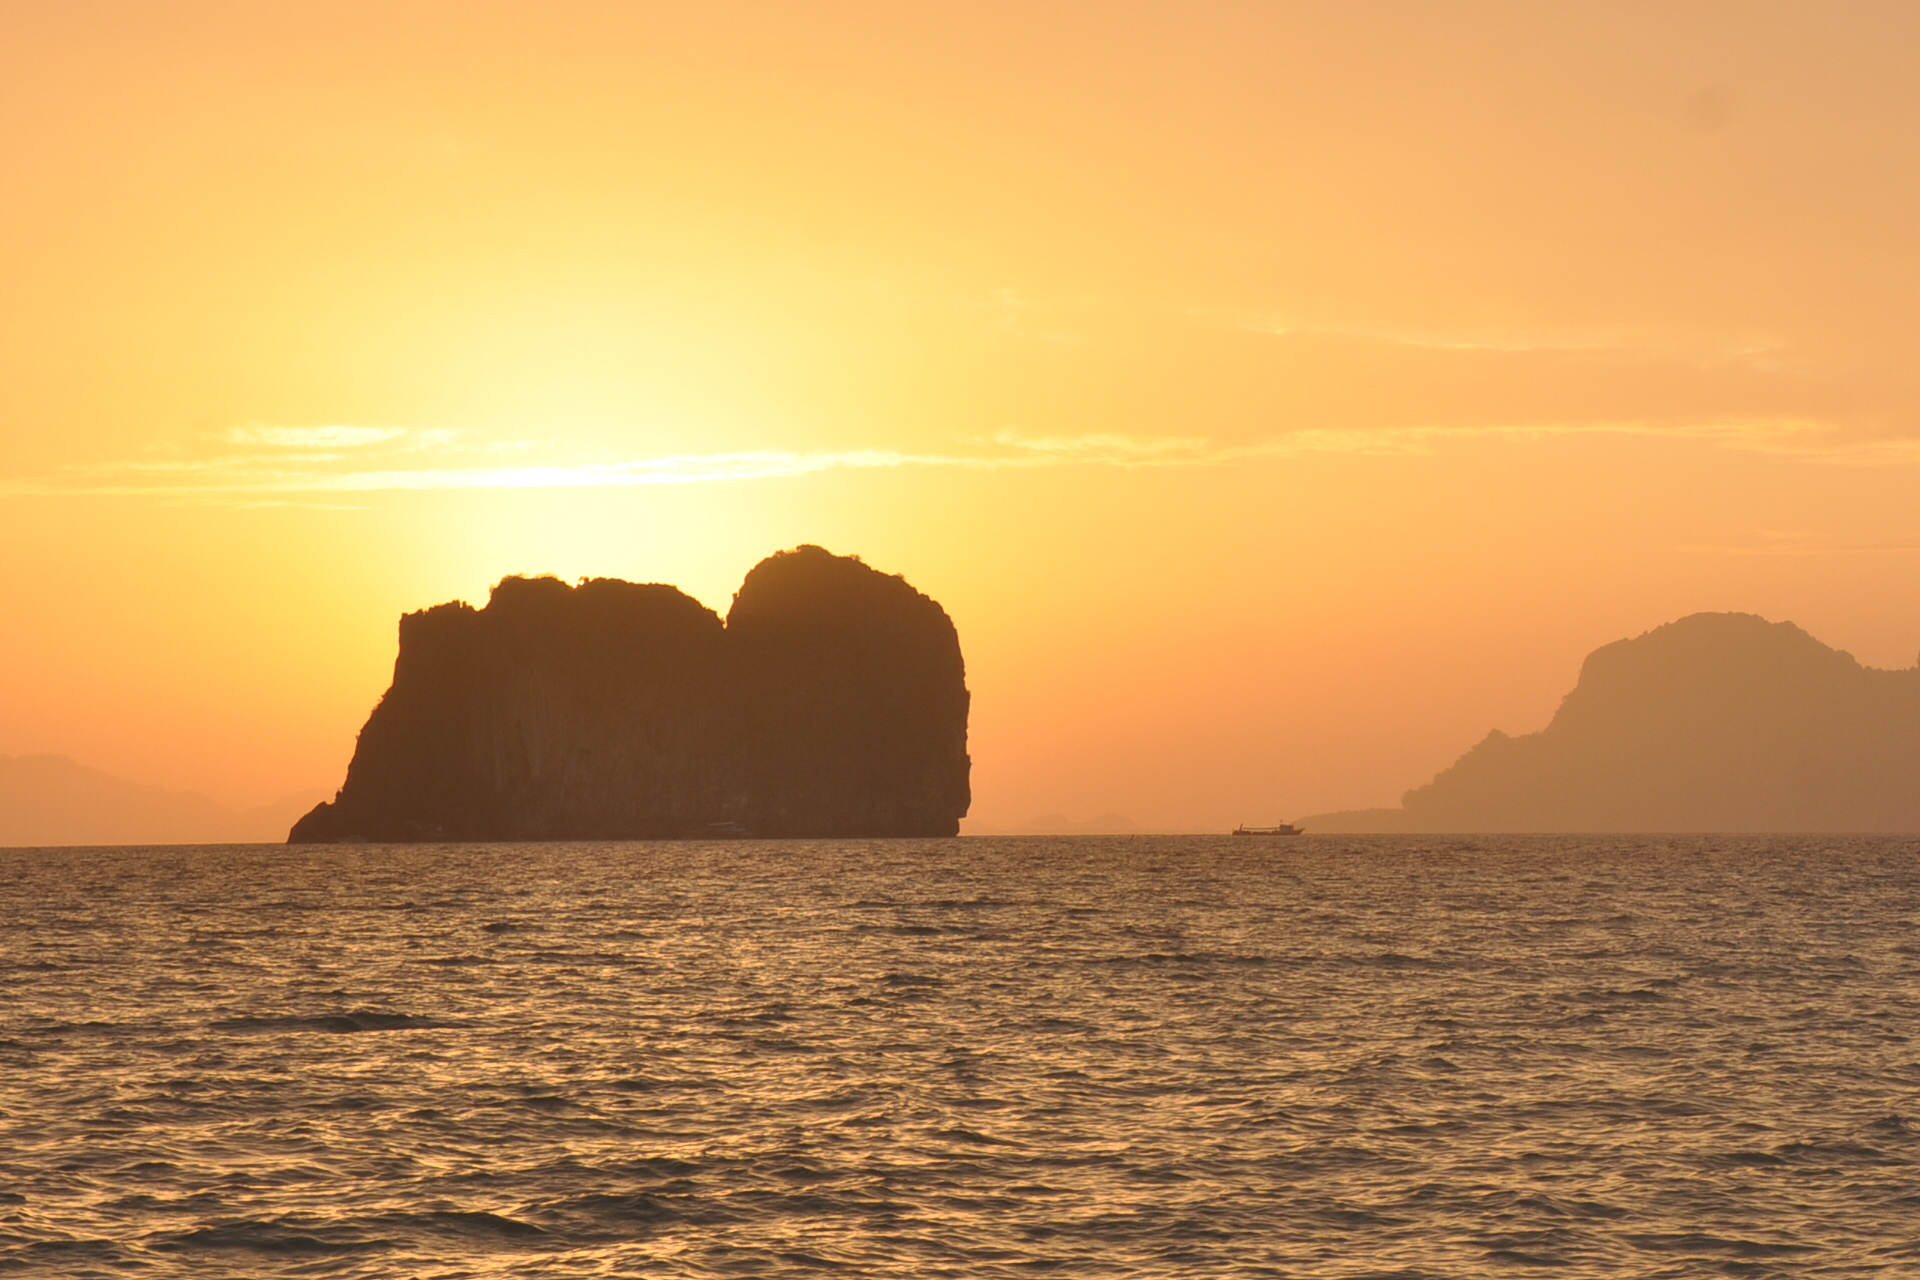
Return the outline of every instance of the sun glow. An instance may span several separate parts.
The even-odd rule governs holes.
[[[978,820],[1007,827],[1046,812],[1188,828],[1392,800],[1487,731],[1543,724],[1586,651],[1692,611],[1730,608],[1787,619],[1877,665],[1905,666],[1920,641],[1920,395],[1912,374],[1920,34],[1897,9],[1666,14],[1509,7],[1470,13],[1286,6],[646,7],[131,6],[106,23],[83,7],[29,0],[0,7],[0,520],[11,623],[0,643],[0,752],[58,751],[135,778],[251,801],[333,783],[391,664],[395,617],[521,571],[675,581],[718,609],[761,555],[806,541],[861,555],[941,599],[959,624],[974,687]]]

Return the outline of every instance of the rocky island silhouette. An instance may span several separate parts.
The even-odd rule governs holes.
[[[402,617],[393,682],[363,727],[342,789],[293,825],[289,842],[684,838],[702,836],[831,837],[952,836],[969,807],[968,693],[957,631],[942,606],[901,579],[811,545],[772,555],[748,573],[725,619],[673,586],[608,579],[505,578],[480,610],[456,601]]]
[[[1920,830],[1920,666],[1899,670],[1870,669],[1791,624],[1738,613],[1699,613],[1595,650],[1546,729],[1517,737],[1494,731],[1426,785],[1407,792],[1401,808],[1335,812],[1297,820],[1313,832],[1891,832]]]

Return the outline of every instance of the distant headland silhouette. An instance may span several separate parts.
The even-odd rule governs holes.
[[[140,784],[82,764],[60,754],[14,755],[0,755],[0,847],[98,845],[258,843],[279,839],[293,819],[313,804],[317,791],[296,792],[265,805],[235,810],[204,795]]]
[[[1599,832],[1920,831],[1920,666],[1896,671],[1869,669],[1790,624],[1737,613],[1699,613],[1596,650],[1585,661],[1578,682],[1544,731],[1517,737],[1494,731],[1428,784],[1405,793],[1402,807],[1319,814],[1298,820],[1312,832]]]
[[[713,611],[671,586],[595,578],[573,586],[554,578],[505,578],[481,610],[453,602],[402,617],[393,683],[363,727],[342,789],[293,825],[290,842],[669,838],[715,835],[850,837],[954,835],[969,806],[968,693],[957,631],[941,606],[902,580],[812,545],[764,559],[746,576],[724,623]]]

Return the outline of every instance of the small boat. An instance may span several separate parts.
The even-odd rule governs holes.
[[[1290,824],[1280,824],[1272,827],[1261,827],[1237,826],[1231,834],[1235,836],[1290,836],[1303,834],[1303,829]]]

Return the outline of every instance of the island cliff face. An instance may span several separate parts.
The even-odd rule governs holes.
[[[942,607],[900,579],[810,545],[763,560],[746,578],[725,621],[674,587],[597,578],[574,587],[553,578],[505,578],[482,610],[454,602],[403,617],[393,683],[363,728],[341,792],[295,824],[290,842],[671,838],[725,833],[764,836],[953,836],[971,801],[966,734],[969,699],[957,633]]]
[[[1426,785],[1407,792],[1401,809],[1354,811],[1300,819],[1301,825],[1317,831],[1537,831],[1591,832],[1920,831],[1920,667],[1894,671],[1869,669],[1792,625],[1743,614],[1698,614],[1596,650],[1587,658],[1575,687],[1544,731],[1515,738],[1495,731]]]

